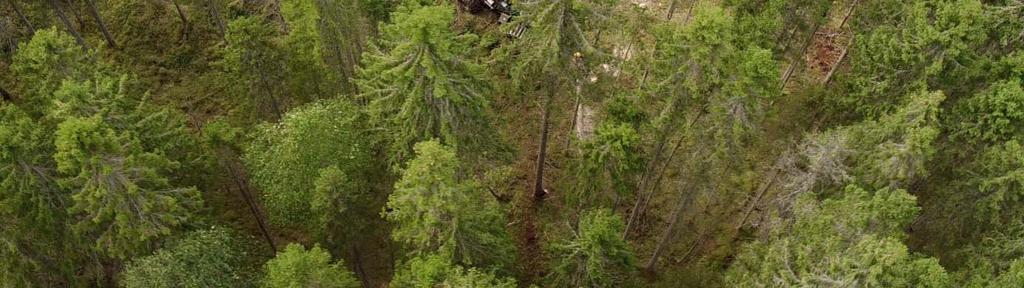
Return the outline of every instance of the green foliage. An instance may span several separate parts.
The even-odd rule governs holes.
[[[972,177],[960,180],[956,189],[946,196],[949,201],[957,207],[959,212],[948,217],[954,219],[955,227],[962,227],[966,232],[977,233],[993,230],[1001,230],[1018,221],[1022,220],[1019,207],[1024,199],[1024,155],[1024,148],[1015,139],[1001,144],[992,146],[981,153],[974,162],[961,168],[963,174]]]
[[[282,84],[285,77],[286,55],[276,37],[277,30],[259,17],[246,16],[234,19],[228,25],[228,29],[225,39],[226,44],[223,51],[223,57],[218,64],[224,72],[222,81],[237,104],[236,111],[240,113],[249,113],[250,119],[281,118],[290,100]],[[308,97],[313,95],[293,95],[297,97]]]
[[[156,288],[185,287],[238,287],[245,281],[239,271],[239,267],[242,263],[242,252],[232,232],[223,228],[214,227],[210,229],[190,232],[172,245],[155,251],[153,255],[137,258],[130,263],[122,274],[121,279],[121,286],[129,288],[145,287]]]
[[[316,181],[323,168],[335,167],[354,182],[351,189],[366,189],[364,173],[369,173],[370,151],[354,107],[342,100],[327,100],[306,105],[289,112],[280,123],[259,125],[252,141],[245,151],[245,162],[251,173],[255,184],[260,188],[267,209],[270,222],[278,225],[294,227],[313,227],[319,219],[313,215],[311,210]]]
[[[787,286],[842,286],[853,285],[865,287],[948,287],[950,278],[936,260],[911,254],[899,240],[906,237],[903,228],[910,223],[919,211],[914,197],[901,190],[884,189],[872,192],[851,185],[847,187],[841,198],[826,200],[820,203],[807,193],[800,199],[795,210],[795,218],[786,229],[777,229],[766,239],[759,240],[747,246],[726,273],[726,285],[736,287]]]
[[[505,231],[505,213],[495,200],[473,181],[459,181],[457,174],[460,164],[452,149],[433,140],[419,143],[415,146],[416,157],[410,160],[387,203],[387,210],[383,215],[390,222],[394,223],[392,238],[406,245],[413,254],[419,255],[437,253],[450,257],[458,264],[486,268],[500,268],[508,264],[511,256],[511,243]]]
[[[287,65],[289,74],[286,78],[289,88],[289,95],[321,99],[334,96],[337,85],[331,85],[339,82],[337,72],[328,68],[322,54],[325,48],[318,28],[319,23],[323,21],[318,9],[313,1],[283,1],[281,9],[288,24],[289,32],[283,42],[283,47],[288,53]]]
[[[10,69],[23,84],[23,107],[37,117],[41,116],[51,105],[53,93],[58,90],[64,81],[83,81],[93,76],[95,70],[90,63],[96,63],[89,60],[92,56],[81,48],[72,37],[54,28],[37,31],[29,42],[22,44],[17,53],[13,57]]]
[[[56,137],[56,159],[58,171],[69,176],[61,181],[61,186],[74,192],[71,197],[73,203],[69,209],[78,219],[76,231],[91,238],[95,237],[95,248],[110,256],[124,259],[145,251],[153,241],[170,234],[174,228],[184,222],[190,215],[189,209],[198,206],[200,201],[197,189],[174,187],[163,174],[176,167],[177,163],[157,154],[143,151],[137,139],[123,133],[117,133],[103,122],[99,117],[85,118],[71,118],[60,124]]]
[[[331,256],[327,251],[316,246],[308,250],[298,244],[289,244],[284,250],[278,253],[276,257],[266,263],[266,276],[261,287],[270,288],[287,288],[310,287],[339,288],[351,288],[362,287],[353,274],[347,270],[341,260],[331,263]]]
[[[1021,87],[1019,79],[997,82],[980,94],[959,102],[953,114],[960,116],[959,122],[954,124],[955,129],[952,136],[962,138],[969,142],[997,143],[1008,140],[1022,134],[1021,124],[1024,119],[1024,91]]]
[[[664,109],[654,123],[663,133],[677,129],[686,112],[708,113],[708,125],[692,131],[705,133],[719,142],[720,153],[749,141],[759,125],[766,103],[779,93],[779,76],[778,67],[769,50],[747,44],[738,34],[736,19],[726,11],[714,6],[702,4],[695,7],[692,23],[683,27],[663,26],[658,33],[662,39],[655,53],[658,60],[653,72],[660,82],[650,88],[655,95],[668,94],[658,101],[664,101]]]
[[[364,68],[360,70],[358,84],[363,93],[360,97],[369,102],[369,109],[374,121],[384,127],[385,138],[391,143],[390,155],[394,164],[400,163],[411,157],[412,147],[415,143],[436,138],[445,144],[456,148],[461,156],[475,162],[493,152],[500,144],[489,119],[489,103],[485,95],[490,92],[490,85],[481,77],[483,70],[472,61],[464,60],[474,37],[470,35],[456,35],[449,26],[454,17],[451,7],[439,6],[426,6],[415,8],[404,7],[393,15],[393,23],[382,27],[384,51],[377,50],[365,54]]]
[[[390,285],[397,288],[434,288],[441,287],[445,288],[468,287],[493,288],[508,288],[517,287],[514,279],[497,277],[491,273],[484,272],[473,268],[466,269],[457,265],[452,264],[448,258],[437,254],[428,254],[415,257],[406,262],[395,272],[395,276]]]
[[[842,93],[822,100],[833,106],[836,112],[854,114],[860,116],[876,117],[896,110],[905,99],[894,95],[911,95],[913,91],[932,86],[926,79],[933,77],[944,80],[942,90],[950,90],[962,88],[955,83],[976,77],[978,72],[964,65],[973,65],[977,60],[972,50],[981,45],[985,38],[983,30],[986,18],[982,16],[982,4],[975,0],[960,0],[956,1],[914,1],[895,3],[867,3],[868,7],[883,5],[898,12],[891,16],[872,16],[879,19],[866,20],[858,26],[862,29],[850,49],[859,53],[850,53],[850,74],[841,78],[840,83]]]
[[[576,194],[574,200],[585,206],[614,206],[626,197],[635,189],[635,177],[642,168],[642,149],[640,136],[635,129],[627,123],[620,123],[616,124],[607,122],[596,129],[594,137],[581,144],[582,156],[579,164],[577,178],[580,182],[575,185]]]
[[[565,242],[557,244],[552,247],[557,257],[553,272],[549,277],[552,285],[556,287],[622,287],[629,284],[634,270],[636,260],[628,244],[621,238],[621,232],[624,228],[624,224],[621,218],[608,209],[598,209],[585,212],[579,220],[578,231],[574,231],[573,237]]]
[[[526,8],[528,18],[522,22],[531,25],[530,33],[526,33],[522,38],[513,43],[504,51],[511,62],[509,71],[516,88],[528,89],[534,85],[545,87],[549,89],[568,89],[570,82],[584,73],[573,67],[580,62],[574,59],[578,55],[585,58],[593,53],[593,48],[586,38],[586,30],[590,1],[566,0],[554,0],[552,1],[536,1]]]
[[[366,230],[371,227],[366,215],[373,215],[375,211],[371,210],[372,199],[365,187],[359,187],[339,168],[334,166],[325,168],[320,171],[320,176],[316,179],[313,197],[310,203],[312,212],[318,217],[317,230],[325,241],[335,247],[339,244],[349,242],[370,232]]]
[[[0,278],[0,283],[6,283],[13,287],[31,287],[33,282],[39,285],[53,285],[62,278],[69,278],[79,256],[63,253],[76,245],[76,241],[63,239],[66,234],[68,217],[65,203],[70,200],[67,192],[57,184],[55,164],[51,157],[53,153],[53,134],[46,131],[44,126],[30,118],[25,112],[12,105],[0,105],[0,227]],[[49,271],[48,277],[34,272],[41,270]]]
[[[938,118],[941,112],[940,106],[945,99],[943,92],[932,92],[922,91],[911,94],[907,103],[894,112],[880,117],[876,120],[867,121],[844,128],[840,133],[846,133],[846,137],[851,141],[850,146],[859,153],[855,157],[854,169],[859,178],[874,187],[904,187],[913,181],[928,176],[927,162],[934,156],[936,150],[934,143],[939,134],[938,125]]]

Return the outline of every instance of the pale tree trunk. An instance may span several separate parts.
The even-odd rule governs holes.
[[[35,33],[35,28],[34,26],[23,13],[20,9],[16,2],[15,1],[17,0],[8,0],[8,1],[12,8],[19,18],[26,26],[29,30],[30,34],[31,35]]]
[[[189,35],[189,29],[190,31],[189,22],[187,17],[178,3],[178,0],[170,0],[174,7],[182,23],[182,37],[181,35],[183,41],[188,41]]]
[[[573,140],[572,134],[575,133],[576,127],[579,123],[578,119],[580,111],[581,101],[580,96],[581,98],[581,84],[577,83],[575,90],[576,94],[574,100],[574,111],[572,120],[570,128],[568,134],[569,134],[565,141],[566,145],[565,146],[565,150],[569,150],[571,143],[572,138]]]
[[[848,54],[849,49],[852,44],[855,38],[851,37],[850,42],[845,46],[838,59],[833,65],[828,72],[825,77],[823,81],[824,84],[827,85],[830,83],[832,78],[834,74],[842,64]]]
[[[546,192],[544,186],[544,172],[546,156],[546,151],[548,142],[550,121],[551,108],[554,95],[554,89],[549,88],[545,100],[543,107],[542,126],[539,149],[536,164],[535,182],[533,194],[535,201],[541,200],[545,196]]]
[[[60,7],[60,4],[55,0],[48,0],[48,3],[54,11],[58,18],[62,23],[71,35],[75,38],[77,43],[85,50],[88,51],[89,47],[83,38],[68,19]]]
[[[96,21],[102,33],[110,48],[117,48],[117,45],[114,39],[110,33],[97,8],[93,0],[85,0],[89,11],[91,15]]]

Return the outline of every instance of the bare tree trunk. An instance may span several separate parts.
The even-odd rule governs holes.
[[[274,5],[273,10],[274,14],[275,12],[276,19],[279,23],[280,27],[283,32],[287,33],[289,29],[286,21],[282,12],[281,13],[281,8],[282,8],[280,0],[273,0]]]
[[[831,81],[832,77],[841,65],[845,59],[848,53],[850,47],[855,39],[851,36],[850,42],[845,46],[838,59],[832,66],[829,71],[826,75],[823,81],[824,85],[828,85]]]
[[[572,135],[575,131],[576,127],[578,124],[578,119],[581,105],[580,100],[580,93],[581,87],[579,83],[578,83],[575,89],[576,95],[574,102],[574,112],[571,125],[569,131],[569,135],[566,139],[565,144],[566,142],[565,148],[567,151],[570,147]]]
[[[842,30],[857,7],[860,1],[861,0],[855,0],[851,6],[847,13],[844,17],[839,27],[839,30]]]
[[[671,20],[674,14],[679,0],[671,0],[666,17],[666,20]],[[695,0],[690,0],[693,1],[697,1]]]
[[[117,45],[114,39],[110,33],[106,25],[98,11],[93,0],[85,0],[89,11],[92,16],[96,21],[102,33],[110,48],[117,48]]]
[[[675,121],[666,124],[658,134],[659,140],[657,140],[658,145],[655,149],[654,156],[645,169],[644,173],[641,178],[637,192],[638,196],[629,219],[623,232],[622,238],[625,239],[642,216],[650,200],[656,191],[650,189],[657,189],[657,186],[650,186],[651,176],[658,170],[665,147],[669,140],[670,130],[677,125]],[[696,116],[687,123],[687,127],[693,126],[705,114],[704,109],[701,109]],[[670,160],[679,146],[685,139],[681,139],[674,147],[669,159]],[[663,167],[660,171],[657,183],[660,183],[660,178],[664,171],[668,167]],[[673,119],[680,119],[681,117],[669,116]],[[678,105],[677,102],[672,105]],[[673,115],[679,112],[674,112]],[[646,191],[651,190],[651,192]]]
[[[206,2],[210,16],[215,23],[223,39],[226,34],[226,27],[221,17],[221,14],[217,5],[213,0],[207,0]]]
[[[35,28],[34,26],[23,13],[15,2],[15,0],[8,0],[9,3],[12,7],[14,11],[22,22],[29,28],[30,35],[34,34],[35,32]]]
[[[182,29],[182,41],[188,41],[189,35],[189,22],[186,16],[180,6],[177,0],[169,0],[174,6],[183,26]]]
[[[796,72],[798,67],[802,68],[807,50],[811,44],[820,26],[820,21],[814,25],[814,27],[811,32],[806,39],[802,49],[800,51],[796,60],[794,63],[790,64],[783,76],[781,87],[785,88],[789,81]]]
[[[735,230],[740,230],[746,223],[755,207],[759,204],[761,200],[767,192],[774,184],[780,176],[780,167],[777,166],[772,169],[772,175],[766,184],[760,188],[754,198],[749,201],[741,215],[740,221],[736,226]]]
[[[221,153],[227,155],[222,155],[223,162],[228,169],[231,176],[235,183],[240,195],[246,203],[262,235],[274,253],[277,251],[276,245],[270,233],[268,226],[265,222],[265,219],[251,192],[249,183],[242,169],[238,167],[238,164],[235,160],[234,153]]]
[[[60,6],[57,2],[57,0],[48,0],[49,4],[54,11],[58,18],[66,28],[70,34],[75,37],[77,43],[82,46],[83,50],[89,51],[88,45],[79,33],[70,22],[60,8]]]
[[[688,8],[687,7],[687,12],[685,17],[684,19],[684,23],[689,23],[690,20],[692,15],[693,10],[698,0],[691,0],[691,1]]]
[[[655,267],[660,257],[664,254],[669,242],[674,238],[675,232],[680,221],[681,215],[683,210],[690,205],[694,197],[693,193],[688,193],[693,184],[689,182],[685,185],[680,185],[680,198],[678,203],[670,217],[670,221],[669,225],[663,233],[659,241],[653,254],[644,267],[644,272],[651,274],[655,274]]]
[[[549,88],[548,93],[545,98],[544,109],[542,119],[542,127],[540,143],[536,164],[536,175],[534,189],[534,201],[542,200],[546,193],[543,182],[546,154],[549,132],[551,107],[554,96],[554,89]]]
[[[260,79],[261,85],[265,91],[270,102],[272,110],[275,115],[275,120],[282,119],[282,113],[278,101],[269,85],[268,81],[262,68],[257,68]]]

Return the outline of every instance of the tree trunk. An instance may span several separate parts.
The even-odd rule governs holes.
[[[668,244],[673,238],[681,217],[682,212],[692,201],[694,197],[693,193],[688,193],[693,184],[688,182],[686,185],[680,185],[680,198],[678,203],[670,217],[670,221],[669,225],[663,233],[659,241],[653,254],[644,267],[645,272],[651,275],[655,274],[655,267],[659,259],[668,247]]]
[[[102,33],[110,48],[117,48],[117,45],[114,39],[110,33],[97,8],[93,0],[85,0],[89,11],[91,15],[96,21]]]
[[[267,95],[271,105],[272,111],[275,115],[275,120],[278,120],[282,118],[282,113],[278,101],[273,92],[269,84],[266,76],[262,68],[257,69],[260,79],[261,85]]]
[[[850,42],[845,46],[838,59],[832,66],[829,71],[826,75],[823,81],[824,85],[828,85],[831,81],[834,74],[842,64],[846,57],[849,49],[855,39],[851,36]]]
[[[257,204],[253,195],[250,190],[250,186],[244,173],[235,160],[233,152],[222,153],[221,158],[236,185],[240,195],[246,203],[262,235],[274,253],[276,253],[277,249],[261,211]]]
[[[188,41],[189,35],[189,23],[187,17],[184,13],[179,4],[178,5],[178,0],[169,0],[175,8],[178,15],[182,23],[182,37],[181,35],[183,41]]]
[[[839,27],[839,30],[842,30],[857,7],[860,1],[861,0],[855,0],[851,6],[847,13],[844,17]]]
[[[219,31],[222,38],[226,35],[226,27],[221,17],[221,14],[217,5],[213,0],[207,0],[206,2],[211,19],[215,22],[214,24],[216,25]]]
[[[698,0],[691,0],[691,1],[687,9],[687,11],[686,15],[684,19],[684,23],[689,23],[690,20],[692,15],[693,10]]]
[[[581,87],[579,83],[575,88],[576,93],[574,101],[574,112],[571,124],[569,131],[569,134],[565,141],[566,145],[565,146],[565,150],[570,149],[571,139],[573,139],[572,134],[575,133],[576,127],[578,124],[578,119],[581,106],[580,99],[581,95],[580,94]]]
[[[12,8],[21,21],[25,24],[27,28],[29,28],[30,35],[33,35],[35,32],[35,28],[34,26],[23,13],[15,2],[17,0],[8,0],[9,4],[13,7]]]
[[[679,0],[670,0],[670,5],[667,12],[666,19],[667,20],[671,20],[674,14]],[[697,1],[695,0],[690,0],[693,1]]]
[[[353,262],[353,267],[355,271],[358,275],[362,285],[365,288],[370,288],[371,284],[363,266],[362,256],[357,244],[354,243],[350,245],[350,253],[352,256]]]
[[[820,21],[814,25],[814,26],[811,32],[806,39],[802,49],[800,51],[796,60],[794,63],[790,64],[783,76],[781,88],[785,88],[789,81],[792,77],[792,75],[796,73],[798,68],[803,66],[804,61],[807,50],[811,44],[820,26]]]
[[[11,94],[2,87],[0,87],[0,99],[4,100],[5,101],[13,101],[13,98]]]
[[[48,0],[48,3],[55,12],[58,18],[62,23],[71,35],[75,37],[77,43],[82,46],[83,50],[89,51],[88,45],[79,33],[70,22],[66,16],[63,12],[56,0]]]
[[[542,119],[542,129],[540,137],[540,144],[536,164],[536,175],[534,189],[534,200],[537,201],[541,200],[546,194],[543,183],[544,171],[549,132],[551,107],[554,96],[554,89],[550,88],[545,98],[544,108]]]
[[[752,212],[756,207],[767,192],[774,184],[777,180],[780,175],[780,167],[777,166],[772,169],[772,175],[767,183],[759,189],[757,193],[751,201],[746,206],[743,211],[741,215],[740,221],[735,228],[738,232],[745,224]]]

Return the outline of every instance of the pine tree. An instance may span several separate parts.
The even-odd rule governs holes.
[[[416,157],[410,160],[400,179],[395,185],[395,191],[389,196],[385,218],[394,224],[392,238],[406,245],[413,255],[439,253],[454,260],[456,264],[485,268],[501,268],[508,264],[512,246],[504,228],[505,223],[503,210],[493,198],[481,189],[472,181],[460,181],[457,174],[460,164],[453,150],[434,140],[418,143],[415,147]]]
[[[564,91],[574,91],[576,84],[586,72],[583,65],[597,65],[588,58],[594,55],[594,48],[586,37],[587,20],[594,14],[589,13],[590,3],[576,0],[555,0],[551,1],[533,1],[526,5],[530,15],[527,20],[533,27],[520,39],[503,51],[505,60],[510,62],[509,73],[512,79],[514,89],[524,89],[527,95],[539,94],[542,109],[541,130],[538,136],[539,146],[534,175],[533,196],[538,199],[545,194],[544,179],[550,129],[552,104],[555,98],[567,97]]]
[[[281,119],[291,99],[286,95],[282,83],[285,77],[283,72],[286,71],[285,57],[280,44],[276,39],[277,33],[271,24],[257,17],[246,16],[234,19],[228,25],[228,31],[226,37],[226,45],[223,52],[223,58],[219,63],[225,74],[223,80],[227,82],[233,97],[241,104],[237,111],[251,111],[249,116],[258,119],[266,118],[275,119]],[[301,97],[309,95],[297,95]]]
[[[319,23],[323,22],[317,5],[312,1],[303,1],[292,0],[283,2],[281,9],[289,28],[289,32],[284,41],[283,46],[287,52],[287,64],[289,73],[286,77],[290,95],[315,99],[322,99],[335,96],[339,80],[336,71],[328,69],[323,57],[324,45],[319,29]]]
[[[195,207],[201,201],[195,188],[181,188],[172,186],[162,174],[179,164],[160,155],[143,151],[138,140],[123,133],[117,133],[97,117],[85,118],[71,118],[60,124],[55,141],[57,148],[54,157],[57,163],[58,171],[67,176],[61,183],[64,188],[73,191],[70,212],[78,219],[75,228],[78,233],[94,241],[95,248],[108,256],[124,259],[148,250],[153,241],[170,234],[174,228],[186,221],[191,213],[189,209]]]
[[[489,104],[486,96],[491,86],[483,79],[483,69],[468,60],[466,53],[475,37],[468,35],[456,36],[449,26],[453,19],[452,7],[440,6],[419,6],[411,4],[403,7],[392,16],[393,23],[382,27],[383,46],[365,55],[364,68],[360,70],[359,86],[363,93],[360,97],[367,102],[375,123],[384,123],[386,134],[392,148],[389,153],[395,163],[400,163],[411,157],[412,147],[415,143],[435,138],[444,144],[456,148],[460,156],[466,158],[474,164],[498,146],[497,136],[489,120]]]
[[[580,218],[577,230],[573,232],[573,237],[562,243],[555,244],[553,248],[557,258],[553,273],[549,276],[552,286],[563,287],[623,287],[631,284],[631,277],[636,266],[636,260],[628,244],[620,237],[620,233],[624,228],[624,224],[621,218],[608,209],[598,209],[585,212]]]

